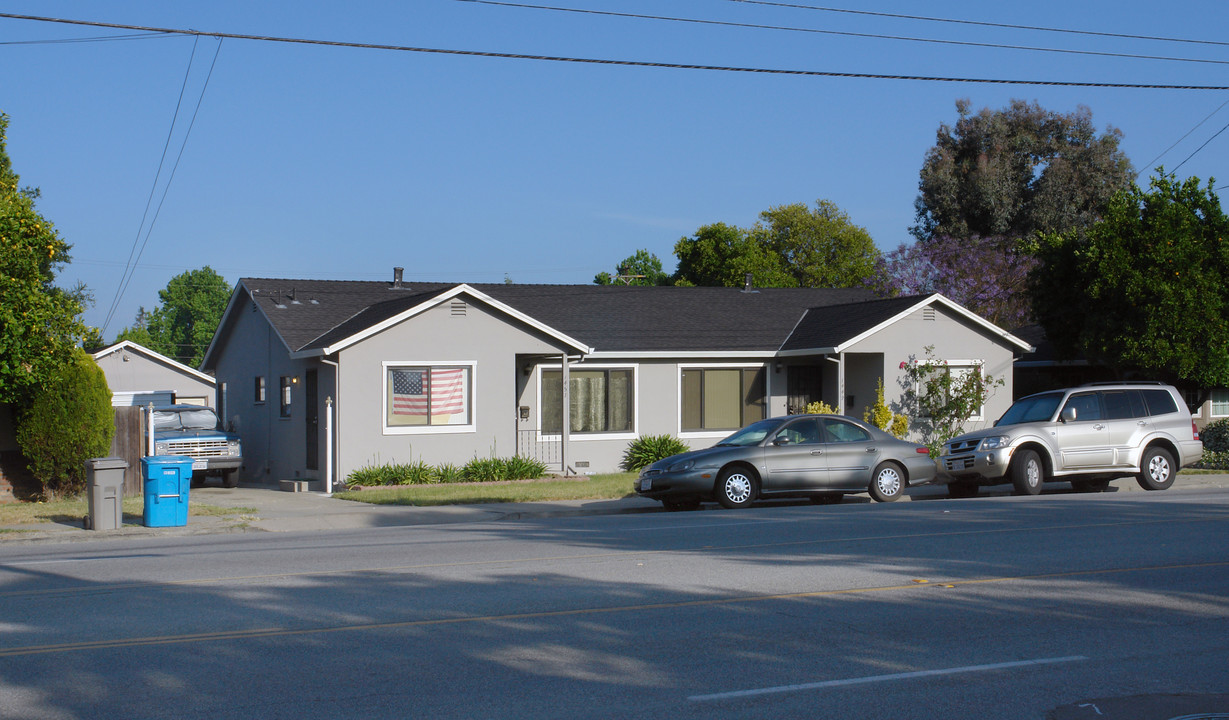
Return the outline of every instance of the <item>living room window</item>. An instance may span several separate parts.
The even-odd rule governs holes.
[[[469,364],[446,365],[385,363],[384,370],[385,429],[392,432],[437,431],[454,431],[472,428],[473,365]]]
[[[735,430],[766,417],[766,372],[763,366],[749,367],[684,367],[681,371],[681,431],[686,432]]]
[[[635,370],[629,367],[571,369],[569,373],[569,434],[634,433],[635,409]],[[556,435],[562,433],[562,369],[543,369],[541,373],[541,403],[542,433]]]

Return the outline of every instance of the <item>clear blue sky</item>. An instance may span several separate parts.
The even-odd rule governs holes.
[[[831,199],[887,251],[910,240],[919,168],[940,124],[955,122],[957,98],[995,109],[1018,97],[1064,113],[1086,104],[1099,128],[1119,127],[1124,149],[1146,181],[1150,162],[1208,117],[1161,160],[1171,169],[1208,141],[1177,173],[1225,183],[1229,141],[1229,110],[1229,92],[1006,85],[847,78],[606,65],[224,40],[201,99],[218,40],[183,36],[58,44],[50,40],[131,34],[127,31],[0,18],[0,110],[9,115],[8,150],[24,185],[41,188],[40,211],[73,247],[59,283],[85,282],[97,298],[85,321],[103,325],[134,245],[145,249],[104,335],[109,340],[178,273],[210,265],[232,283],[243,276],[327,279],[391,279],[393,266],[404,266],[407,280],[584,284],[643,247],[674,269],[673,243],[708,223],[750,226],[771,205]],[[1223,0],[1166,2],[846,2],[832,7],[986,22],[1220,42],[1201,44],[1104,37],[839,13],[734,1],[540,0],[542,5],[791,28],[783,30],[510,7],[449,0],[334,2],[0,0],[0,12],[199,31],[486,52],[770,69],[1048,81],[1229,86],[1229,10]],[[1207,60],[1190,62],[1032,51],[804,32],[800,29]],[[183,100],[153,204],[157,208],[176,156],[183,152],[151,233],[142,220],[183,87]]]

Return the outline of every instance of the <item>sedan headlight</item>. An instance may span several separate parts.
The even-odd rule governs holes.
[[[683,461],[670,465],[667,471],[672,473],[677,472],[681,472],[689,470],[695,465],[695,459],[691,459]]]
[[[979,450],[989,450],[996,449],[1008,446],[1009,442],[1009,438],[1005,436],[991,436],[983,439],[979,446]]]

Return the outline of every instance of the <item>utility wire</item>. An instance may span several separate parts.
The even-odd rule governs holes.
[[[1210,113],[1186,133],[1152,160],[1143,167],[1151,169],[1156,166],[1156,163],[1166,155],[1170,151],[1189,136],[1209,119],[1216,114],[1228,104],[1229,100],[1227,100]]]
[[[765,0],[730,0],[730,2],[827,12],[925,21],[1013,29],[1127,39],[1224,46],[1229,46],[1229,42],[1117,33],[1057,28],[934,17],[825,7]]]
[[[1229,60],[1202,59],[1067,49],[927,38],[772,25],[642,14],[519,3],[496,0],[457,0],[460,2],[514,8],[543,10],[583,14],[710,25],[807,33],[869,39],[879,39],[973,47],[1084,55],[1119,58],[1217,64],[1229,64]]]
[[[1229,129],[1229,124],[1227,124],[1214,134],[1206,141],[1189,155],[1180,163],[1174,167],[1172,172],[1176,172],[1177,170],[1205,147],[1214,139],[1227,129]]]
[[[101,330],[104,334],[117,306],[133,276],[155,225],[172,183],[201,106],[219,55],[223,39],[219,37],[217,47],[199,96],[173,165],[152,218],[146,231],[145,238],[131,264],[131,268],[117,293],[111,309]],[[195,43],[192,54],[195,55]],[[148,214],[148,203],[145,213]],[[175,114],[178,115],[178,106]],[[155,187],[158,182],[155,178]],[[189,73],[191,66],[191,60],[189,66]],[[144,216],[141,223],[144,224]]]
[[[102,326],[104,333],[112,319],[118,303],[134,272],[133,259],[137,252],[143,230],[149,215],[166,160],[169,148],[182,104],[196,54],[199,38],[194,38],[192,49],[182,82],[180,91],[159,162],[143,214],[134,238],[133,244],[107,315]]]
[[[0,17],[5,18],[143,31],[269,42],[465,56],[622,66],[799,76],[939,82],[1040,86],[1088,87],[1137,89],[1202,90],[1222,91],[1229,90],[1229,86],[1180,85],[1136,83],[1089,82],[971,78],[802,70],[777,69],[586,58],[433,48],[242,34],[166,28],[0,13]]]
[[[0,41],[0,46],[21,45],[44,45],[100,42],[166,38],[173,36],[163,33],[138,33],[140,34],[114,35],[74,38],[39,40],[15,41]]]

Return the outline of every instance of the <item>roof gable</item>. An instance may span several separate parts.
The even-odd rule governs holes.
[[[132,341],[124,340],[95,352],[91,355],[96,361],[118,352],[128,351],[144,357],[151,361],[162,364],[179,372],[211,385],[216,383],[215,378],[207,374],[188,366]]]

